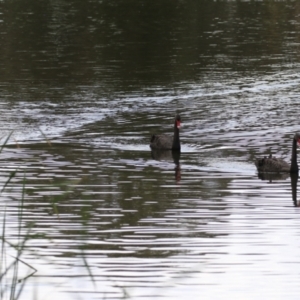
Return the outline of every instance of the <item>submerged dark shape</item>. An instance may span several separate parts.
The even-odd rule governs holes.
[[[257,159],[255,162],[258,172],[270,172],[279,173],[283,172],[298,173],[297,154],[297,143],[300,144],[300,133],[296,133],[293,138],[292,151],[291,162],[290,164],[283,160],[279,158],[273,157],[271,154],[269,157],[265,157],[260,159]]]
[[[173,136],[163,135],[152,135],[150,142],[150,149],[169,150],[180,151],[181,146],[180,144],[179,129],[181,125],[181,119],[179,115],[177,114],[174,121],[174,132]]]

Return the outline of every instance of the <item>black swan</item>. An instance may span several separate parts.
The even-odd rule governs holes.
[[[271,154],[269,157],[265,157],[261,159],[257,159],[255,163],[256,167],[259,172],[283,172],[298,173],[297,154],[297,143],[300,144],[300,133],[296,133],[294,136],[293,140],[292,151],[291,162],[290,164],[283,160],[279,158],[274,157],[273,158]]]
[[[165,150],[171,150],[180,151],[181,146],[180,145],[179,129],[181,124],[181,119],[179,115],[177,114],[175,118],[174,125],[174,134],[172,138],[172,136],[162,135],[152,135],[150,142],[150,148],[152,149]]]

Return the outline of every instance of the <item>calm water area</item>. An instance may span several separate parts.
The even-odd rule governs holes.
[[[176,0],[149,1],[115,0],[40,0],[10,1],[2,0],[0,6],[0,135],[3,148],[0,154],[0,196],[1,264],[0,289],[1,299],[191,299],[300,299],[300,211],[297,195],[297,179],[287,174],[279,176],[258,176],[254,162],[256,158],[272,154],[290,161],[293,136],[300,128],[300,1],[194,1]],[[180,132],[182,148],[179,158],[170,153],[151,153],[149,143],[152,133],[172,133],[175,112],[180,113],[182,121]],[[9,265],[18,260],[13,269]]]

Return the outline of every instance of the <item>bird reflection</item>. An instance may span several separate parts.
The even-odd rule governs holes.
[[[293,202],[295,207],[299,207],[300,205],[300,200],[297,200],[297,187],[298,177],[299,177],[298,173],[294,173],[296,174],[291,174],[291,182],[292,196]]]
[[[258,172],[258,178],[262,180],[266,180],[270,182],[270,183],[277,180],[283,180],[287,179],[290,175],[290,173],[278,173],[262,172]]]
[[[175,178],[176,182],[180,182],[181,178],[180,159],[180,152],[176,151],[168,150],[160,150],[156,149],[151,151],[151,156],[153,159],[161,161],[161,160],[168,161],[172,160],[174,162],[175,166],[174,170],[175,172]]]
[[[291,183],[292,197],[293,203],[295,207],[300,207],[300,200],[297,200],[297,184],[299,176],[298,173],[289,173],[283,174],[269,173],[265,173],[259,172],[258,174],[258,178],[260,178],[262,180],[267,180],[270,182],[277,180],[282,180],[287,179],[290,175]]]

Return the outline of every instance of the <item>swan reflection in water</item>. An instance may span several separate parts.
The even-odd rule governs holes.
[[[274,181],[280,180],[284,180],[290,177],[290,173],[276,173],[262,172],[258,172],[258,178],[262,180],[266,180],[270,182],[271,184]]]
[[[296,174],[291,174],[291,182],[292,196],[293,202],[295,207],[300,207],[300,200],[297,200],[297,187],[298,177],[299,177],[298,173],[294,173]]]
[[[180,152],[176,151],[168,150],[160,150],[156,149],[151,151],[151,157],[156,160],[161,161],[173,161],[175,165],[174,172],[175,170],[175,179],[177,183],[180,182],[181,178],[180,159]]]
[[[290,176],[291,180],[292,197],[294,206],[300,206],[300,201],[297,200],[297,183],[299,175],[298,174],[299,169],[297,161],[297,145],[300,145],[300,133],[298,132],[294,134],[292,143],[292,147],[291,162],[289,163],[279,158],[273,157],[271,153],[270,156],[255,160],[255,164],[258,172],[258,177],[263,180],[269,180],[270,183],[275,180],[286,179]]]
[[[295,207],[300,207],[300,198],[298,201],[297,198],[297,185],[299,176],[298,173],[285,173],[281,174],[275,173],[267,173],[259,172],[258,174],[258,178],[260,178],[262,180],[268,180],[271,184],[273,181],[280,180],[284,180],[290,177],[291,183],[291,187],[292,197],[293,203]]]

